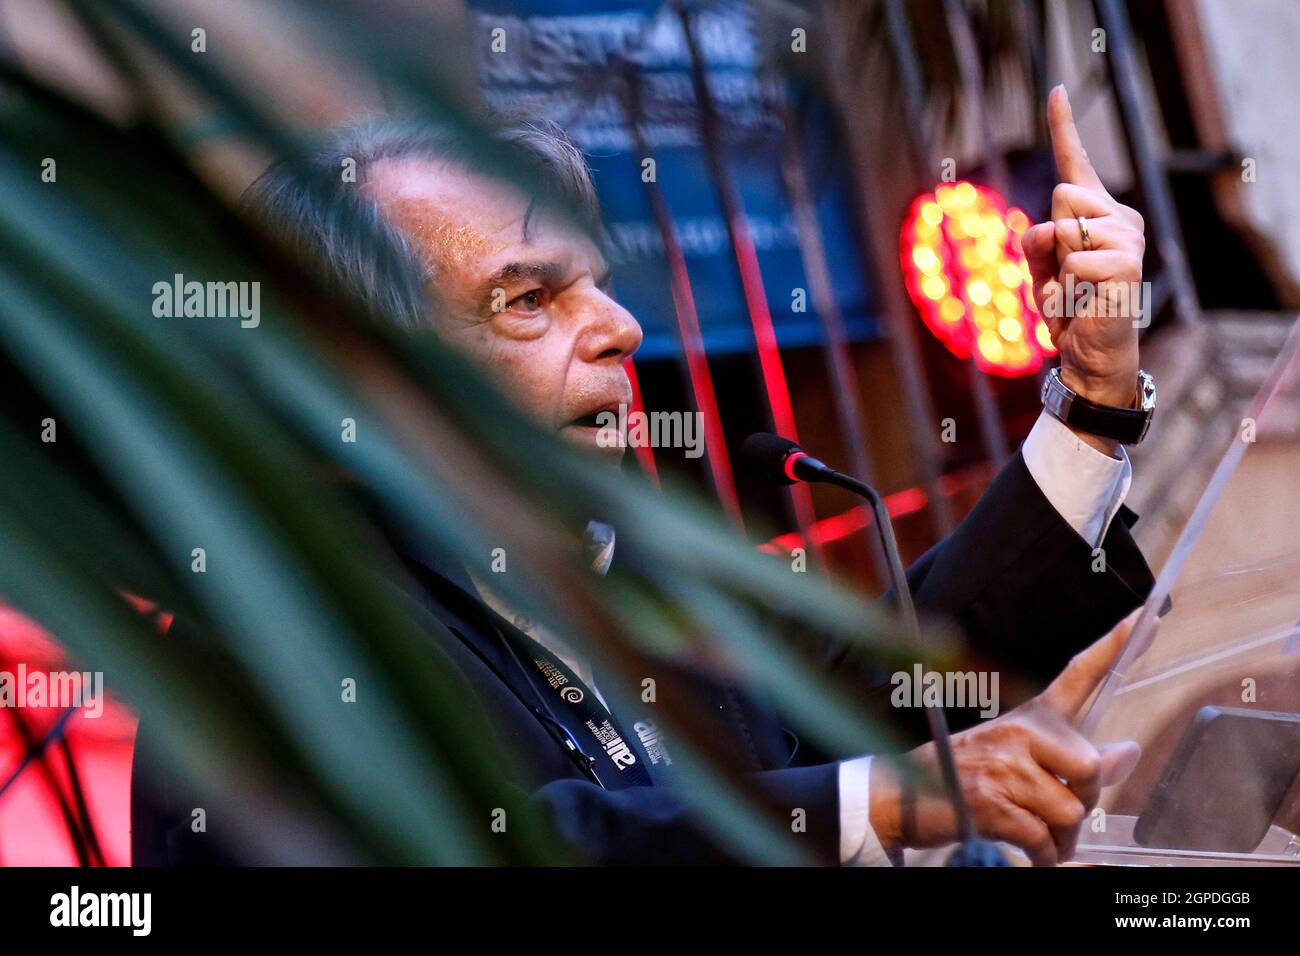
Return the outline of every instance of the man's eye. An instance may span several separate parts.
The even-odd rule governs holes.
[[[545,290],[538,288],[525,293],[512,300],[509,304],[510,308],[518,311],[533,312],[541,310],[546,305],[546,294]]]

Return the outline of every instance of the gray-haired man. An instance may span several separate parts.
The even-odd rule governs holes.
[[[255,208],[330,279],[409,327],[427,327],[489,370],[524,411],[567,438],[615,459],[623,450],[599,443],[596,415],[630,401],[625,363],[642,341],[638,323],[609,293],[609,271],[597,242],[596,201],[582,156],[557,129],[541,123],[502,122],[495,133],[502,154],[529,166],[551,193],[593,228],[587,229],[484,172],[455,142],[427,129],[391,124],[364,126],[335,136],[312,160],[328,194],[311,193],[286,165],[272,169],[251,191]],[[1127,530],[1133,516],[1121,508],[1131,469],[1116,441],[1042,415],[1023,447],[956,532],[921,559],[909,573],[920,606],[952,616],[980,649],[1047,677],[1136,606],[1152,584],[1149,572]],[[508,610],[450,563],[430,560],[422,568],[425,608],[445,629],[447,651],[528,766],[527,779],[562,834],[593,861],[706,863],[727,858],[726,850],[696,826],[665,772],[672,749],[647,720],[607,712],[587,666],[558,636],[510,623]],[[1071,728],[1070,719],[1121,648],[1125,631],[1120,627],[1079,655],[1043,695],[1028,705],[956,735],[953,749],[979,830],[1024,848],[1036,863],[1051,864],[1071,852],[1077,828],[1105,780],[1121,772],[1134,754],[1124,746],[1101,754]],[[913,793],[905,815],[902,768],[934,769],[933,749],[925,746],[892,760],[863,757],[796,767],[788,736],[771,714],[727,686],[691,685],[718,713],[716,732],[749,762],[766,800],[806,811],[809,834],[826,858],[844,863],[882,862],[905,846],[937,845],[955,837],[955,822],[941,793]],[[1129,283],[1141,277],[1142,220],[1106,194],[1082,151],[1062,89],[1049,100],[1049,117],[1061,175],[1052,221],[1033,228],[1024,239],[1040,302],[1063,277],[1062,263],[1080,280]],[[1049,320],[1062,358],[1061,380],[1079,396],[1103,406],[1130,407],[1138,387],[1138,354],[1134,323],[1085,315]],[[186,838],[163,807],[137,814],[137,862],[167,862]],[[1106,547],[1107,570],[1093,573],[1092,548]],[[345,160],[356,161],[356,182],[338,182]],[[1081,237],[1075,223],[1085,215],[1090,231]],[[518,661],[540,661],[538,674]],[[366,231],[340,226],[359,219]]]

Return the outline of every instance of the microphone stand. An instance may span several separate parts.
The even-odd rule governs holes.
[[[903,568],[889,514],[879,493],[865,482],[835,470],[803,452],[792,465],[793,473],[804,480],[815,480],[838,486],[866,500],[871,507],[906,632],[911,640],[920,643],[920,631],[912,594]],[[945,865],[953,867],[1000,867],[1010,865],[996,844],[977,835],[961,788],[950,739],[951,735],[943,707],[923,707],[931,736],[935,744],[942,776],[957,820],[960,844],[948,858]]]

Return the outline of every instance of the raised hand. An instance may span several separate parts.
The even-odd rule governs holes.
[[[1034,296],[1060,354],[1063,383],[1085,397],[1103,404],[1129,407],[1135,399],[1138,367],[1138,331],[1135,323],[1140,320],[1142,269],[1145,246],[1142,217],[1136,211],[1116,201],[1101,182],[1082,145],[1064,86],[1057,86],[1049,94],[1047,116],[1060,183],[1054,188],[1050,221],[1034,225],[1023,235],[1022,244],[1032,273]]]

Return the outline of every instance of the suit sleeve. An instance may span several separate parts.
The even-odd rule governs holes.
[[[608,791],[582,779],[563,779],[546,784],[535,793],[534,800],[567,845],[586,862],[599,865],[712,865],[751,862],[737,847],[719,838],[703,823],[699,810],[683,799],[678,789],[672,786],[638,787]],[[824,863],[839,863],[838,763],[754,773],[750,778],[754,786],[747,794],[767,807],[780,824],[787,827],[800,809],[806,829],[794,831],[796,840],[804,843],[812,860]]]
[[[1137,518],[1128,508],[1120,508],[1097,553],[1048,502],[1018,453],[1002,470],[958,528],[909,567],[908,578],[918,610],[957,621],[973,650],[1025,675],[1045,682],[1060,672],[1071,657],[1107,631],[1145,599],[1155,581],[1130,531]],[[832,662],[836,668],[853,667],[853,661],[842,654]]]
[[[1045,681],[1057,675],[1071,657],[1106,632],[1147,597],[1155,581],[1130,531],[1138,516],[1122,507],[1096,551],[1058,514],[1029,473],[1019,453],[1003,469],[969,515],[951,535],[917,561],[907,574],[918,608],[958,620],[973,649]]]

